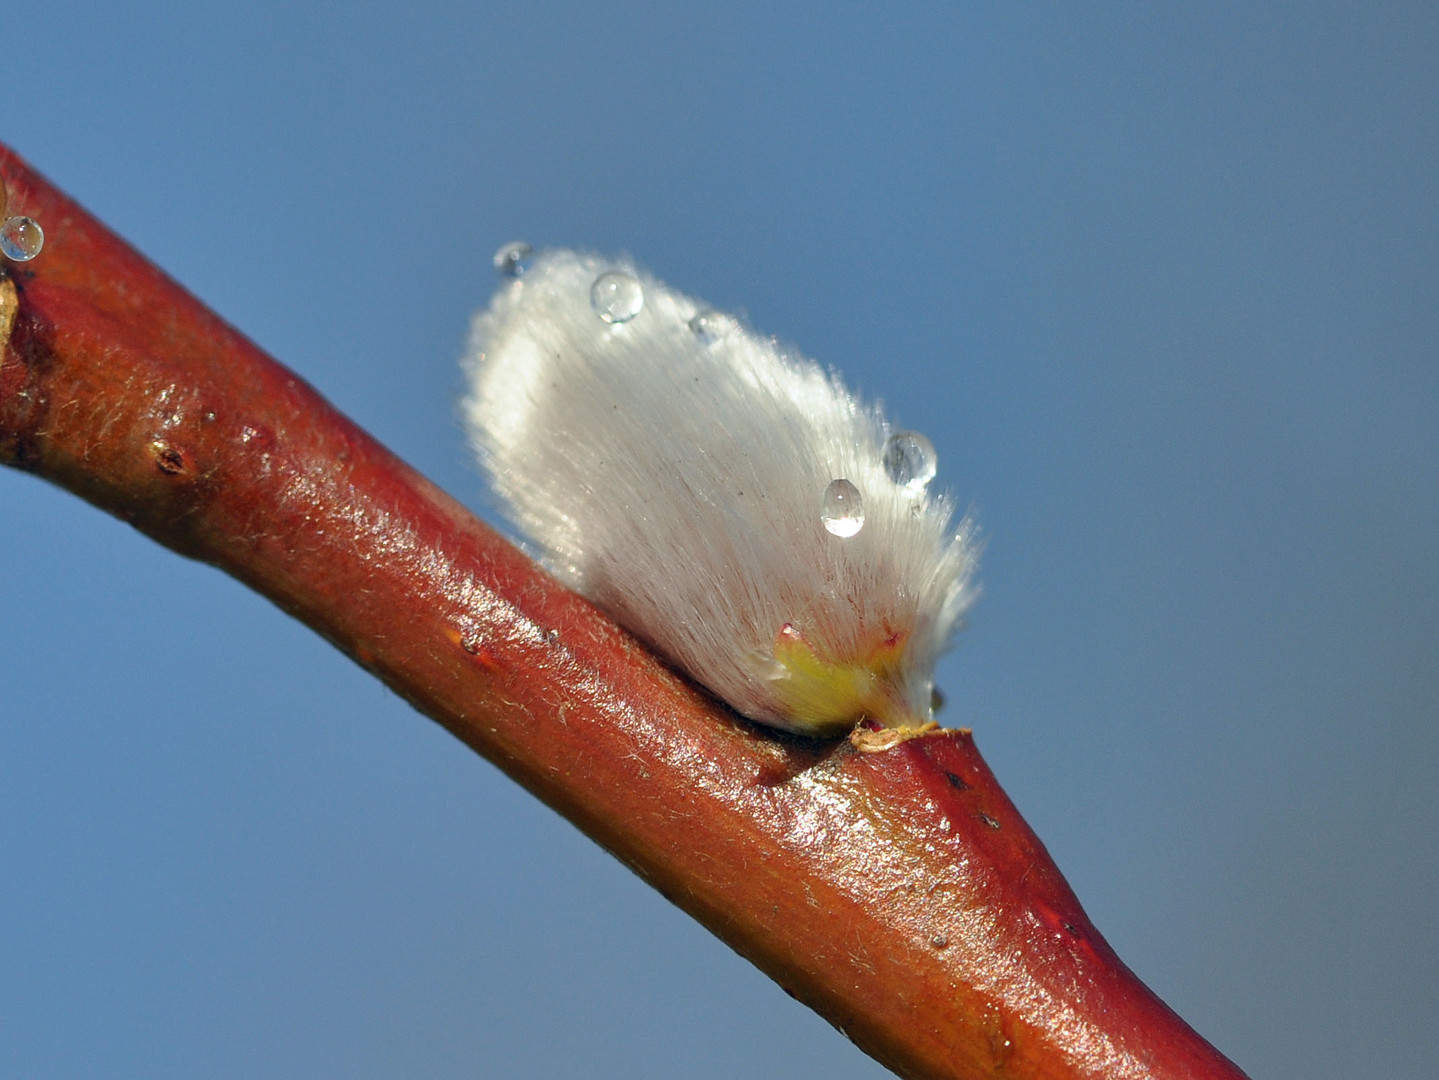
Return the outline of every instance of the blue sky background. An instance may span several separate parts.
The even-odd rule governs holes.
[[[1117,951],[1159,994],[1254,1077],[1429,1077],[1439,1052],[1439,556],[1439,8],[1432,4],[1111,5],[1086,15],[1067,5],[514,5],[79,4],[57,0],[8,8],[0,137],[421,470],[476,508],[484,499],[454,418],[467,318],[492,292],[491,252],[506,240],[629,251],[666,280],[804,348],[937,444],[943,481],[975,508],[987,539],[982,598],[960,646],[940,666],[949,723],[966,725]],[[29,476],[2,471],[0,496],[0,1074],[7,1076],[695,1077],[875,1078],[887,1074],[545,808],[268,603]]]

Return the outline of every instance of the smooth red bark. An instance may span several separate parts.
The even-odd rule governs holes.
[[[748,724],[675,675],[592,606],[561,588],[510,545],[351,423],[299,378],[269,358],[1,146],[11,210],[40,220],[48,242],[34,263],[8,265],[0,307],[0,461],[48,477],[181,553],[218,565],[305,622],[573,822],[882,1062],[906,1077],[1145,1077],[1235,1080],[1243,1075],[1130,974],[1091,924],[1048,855],[995,781],[966,732],[944,731],[877,753],[777,736]]]

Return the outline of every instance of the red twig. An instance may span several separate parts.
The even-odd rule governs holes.
[[[993,779],[966,732],[946,731],[868,755],[841,743],[789,741],[748,725],[671,673],[601,613],[565,591],[428,481],[411,470],[1,146],[10,210],[41,221],[48,243],[34,263],[9,265],[0,297],[0,461],[48,477],[174,549],[224,568],[317,631],[581,828],[886,1065],[907,1077],[1177,1077],[1235,1080],[1243,1075],[1141,985],[1097,933],[1041,845]]]

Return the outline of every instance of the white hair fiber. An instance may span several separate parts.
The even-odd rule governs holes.
[[[954,527],[952,500],[926,488],[935,466],[932,446],[917,432],[892,432],[878,409],[861,403],[819,365],[658,282],[626,261],[560,250],[535,253],[517,244],[496,257],[509,279],[475,321],[466,366],[472,387],[463,407],[471,439],[505,513],[558,578],[597,604],[742,714],[762,723],[810,735],[842,734],[868,715],[889,727],[918,727],[930,720],[933,668],[970,600],[975,548],[967,523]]]

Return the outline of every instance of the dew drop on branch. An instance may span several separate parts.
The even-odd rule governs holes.
[[[22,262],[34,259],[41,252],[44,242],[44,234],[39,224],[31,218],[23,216],[13,216],[4,220],[0,227],[0,253],[13,261]]]

